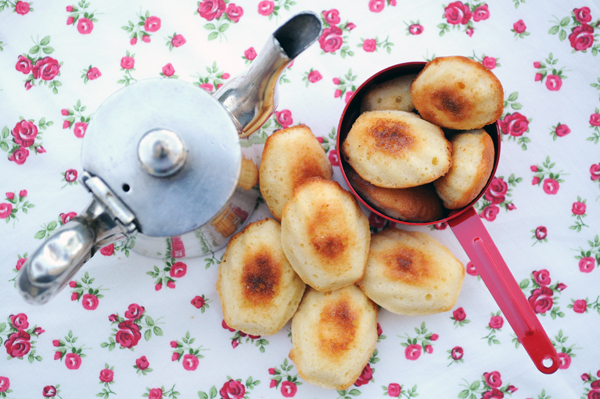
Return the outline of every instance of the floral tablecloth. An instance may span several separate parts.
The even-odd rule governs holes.
[[[521,0],[485,1],[400,0],[314,1],[288,0],[118,1],[114,0],[0,1],[0,397],[19,398],[147,397],[152,398],[345,398],[362,397],[526,399],[600,398],[600,270],[600,19],[600,5],[590,0],[539,2]],[[328,391],[305,383],[287,356],[291,347],[290,324],[273,337],[254,337],[227,327],[214,286],[223,250],[203,258],[181,260],[144,258],[131,250],[131,242],[120,242],[102,249],[54,300],[38,308],[24,303],[14,286],[18,268],[44,239],[86,206],[91,197],[78,183],[81,141],[96,109],[111,93],[133,82],[154,77],[187,80],[210,92],[251,64],[268,36],[285,20],[304,9],[320,14],[324,28],[318,41],[297,59],[281,76],[279,110],[255,136],[261,141],[278,128],[306,123],[320,139],[335,169],[334,178],[341,181],[334,134],[342,110],[355,89],[374,72],[396,63],[459,54],[483,63],[497,75],[505,88],[505,108],[501,121],[503,143],[500,164],[491,186],[476,208],[559,353],[561,368],[551,376],[541,374],[533,365],[447,225],[418,228],[445,244],[468,267],[463,289],[453,311],[426,317],[403,317],[380,311],[378,346],[357,382],[346,391]],[[374,232],[385,228],[386,222],[368,214]],[[264,203],[249,219],[258,220],[270,215]]]

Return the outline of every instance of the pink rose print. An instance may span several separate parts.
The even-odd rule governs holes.
[[[136,320],[140,319],[143,315],[145,311],[144,307],[134,303],[134,304],[129,305],[128,309],[125,313],[124,315],[127,319],[132,320]]]
[[[504,319],[499,315],[496,315],[492,316],[488,325],[490,328],[495,329],[501,329],[503,325],[504,321]]]
[[[281,385],[281,392],[283,397],[288,397],[286,398],[294,397],[297,391],[297,385],[294,383],[290,381],[284,381]]]
[[[274,5],[274,1],[268,0],[263,0],[258,3],[258,13],[263,16],[269,16],[273,13],[275,4]]]
[[[115,333],[115,339],[116,343],[120,344],[124,348],[131,348],[137,345],[140,339],[141,339],[141,335],[139,326],[130,320],[121,322],[118,326],[119,330]]]
[[[56,59],[49,57],[44,57],[43,59],[39,59],[35,64],[32,69],[32,74],[35,79],[41,79],[45,81],[49,81],[53,79],[59,74],[60,64]]]
[[[191,303],[195,308],[200,309],[201,313],[203,313],[210,307],[209,304],[212,301],[203,295],[200,296],[195,296],[191,301]]]
[[[161,26],[161,19],[155,16],[151,16],[147,18],[146,19],[144,23],[144,28],[147,32],[151,32],[153,33],[159,30]]]
[[[476,268],[472,262],[468,262],[466,269],[467,274],[471,275],[472,276],[477,276],[479,275]]]
[[[163,395],[163,390],[159,388],[153,388],[148,391],[148,398],[151,399],[162,399]]]
[[[354,384],[356,386],[360,386],[364,385],[368,383],[372,380],[373,376],[373,370],[370,365],[371,364],[367,364],[364,368],[361,374]]]
[[[496,58],[490,57],[484,57],[482,63],[484,66],[491,70],[497,67],[497,62]]]
[[[536,313],[543,314],[552,309],[554,303],[553,300],[553,290],[547,287],[543,286],[533,290],[528,300],[531,306]]]
[[[122,84],[126,86],[130,84],[131,82],[136,80],[131,74],[132,71],[136,69],[134,68],[135,64],[135,54],[132,54],[128,51],[126,51],[126,56],[122,57],[120,62],[121,70],[124,71],[124,75],[122,79],[118,80],[117,83]]]
[[[0,376],[0,393],[4,393],[5,392],[10,393],[11,391],[10,389],[9,391],[10,385],[10,381],[8,377]]]
[[[292,125],[293,123],[292,115],[290,110],[283,110],[279,112],[275,112],[275,116],[277,120],[278,123],[284,128],[286,128]]]
[[[101,72],[100,71],[97,67],[92,67],[91,64],[88,69],[83,71],[82,79],[83,78],[84,79],[84,83],[86,83],[91,80],[95,80],[102,76]]]
[[[412,20],[410,25],[408,25],[407,31],[408,29],[408,34],[413,35],[419,35],[423,33],[424,32],[424,28],[418,21],[415,23],[413,23]]]
[[[584,23],[580,26],[574,28],[568,38],[570,42],[572,48],[576,51],[585,51],[593,45],[594,41],[594,28],[589,25]]]
[[[401,393],[401,386],[397,383],[390,383],[387,387],[386,391],[389,397],[399,397]]]
[[[215,61],[212,65],[212,67],[208,67],[205,69],[209,72],[208,76],[204,77],[198,74],[198,81],[194,83],[206,91],[211,92],[215,89],[219,89],[222,85],[224,80],[226,80],[230,77],[229,73],[224,73],[220,71]]]
[[[554,59],[552,53],[550,53],[548,58],[546,58],[545,62],[534,62],[534,66],[537,70],[535,75],[534,80],[542,82],[546,79],[545,85],[548,90],[553,91],[558,91],[562,87],[563,79],[566,79],[567,77],[563,72],[564,67],[559,69],[556,69],[555,65],[558,61],[558,59]]]
[[[318,40],[321,48],[325,53],[333,53],[337,50],[341,48],[342,44],[343,44],[342,31],[339,27],[335,26],[331,26],[331,27],[324,29],[322,35]]]
[[[29,3],[27,2],[21,1],[17,1],[15,4],[15,12],[20,15],[25,15],[29,13],[31,9]]]
[[[60,391],[54,386],[48,385],[50,386],[45,386],[42,391],[43,398],[44,397],[55,397]]]
[[[544,269],[539,271],[535,271],[532,273],[535,283],[536,283],[541,286],[546,286],[550,285],[551,281],[551,279],[548,270]]]
[[[461,327],[470,322],[467,318],[466,320],[467,315],[462,307],[459,307],[453,311],[453,315],[450,318],[455,321],[454,322],[455,327],[461,326]]]
[[[170,276],[176,278],[180,278],[184,276],[185,276],[187,270],[187,266],[185,263],[181,262],[176,262],[176,263],[172,265],[170,272]]]
[[[565,124],[559,123],[555,126],[552,126],[552,129],[550,134],[553,138],[555,142],[559,137],[563,137],[571,133],[571,129]]]
[[[324,11],[322,13],[326,23],[330,25],[335,25],[340,24],[341,20],[339,16],[339,11],[336,9],[330,9],[332,10]]]
[[[511,31],[515,33],[515,37],[519,37],[523,38],[524,35],[528,35],[530,33],[526,32],[527,27],[523,20],[521,19],[513,24],[513,28]]]
[[[93,21],[87,18],[80,18],[78,21],[77,25],[77,29],[80,34],[90,34],[92,31],[94,26]]]
[[[126,56],[121,58],[121,68],[128,70],[132,69],[134,67],[135,63],[135,59],[130,56]]]
[[[506,194],[508,193],[508,184],[504,180],[500,178],[494,177],[484,195],[485,199],[489,201],[490,203],[495,204],[499,204],[505,201]]]
[[[163,66],[161,75],[165,77],[174,77],[175,70],[171,63],[169,63],[164,66]]]
[[[251,47],[244,51],[244,56],[242,56],[246,63],[249,63],[256,58],[257,54],[254,48],[252,47]]]
[[[559,184],[557,180],[548,178],[544,180],[543,185],[543,189],[546,194],[548,194],[552,195],[557,193],[559,188]]]
[[[136,373],[139,375],[147,375],[147,373],[152,371],[152,369],[148,367],[150,366],[149,362],[145,355],[141,357],[136,360],[136,362],[134,368],[136,369]]]
[[[31,60],[25,56],[21,55],[18,59],[16,64],[15,69],[20,72],[27,75],[31,72],[33,66]]]
[[[411,360],[416,360],[420,357],[422,348],[421,345],[415,344],[411,344],[406,347],[405,351],[405,355],[406,359]]]
[[[28,319],[26,315],[22,313],[20,313],[16,315],[10,315],[9,318],[11,322],[13,328],[17,330],[26,330],[29,326],[29,324]]]
[[[378,13],[382,11],[385,7],[385,0],[370,0],[368,6],[370,11],[376,13]]]
[[[310,71],[304,73],[303,81],[305,81],[307,88],[309,85],[309,83],[315,83],[321,80],[322,80],[322,76],[320,72],[311,68]]]
[[[54,359],[64,361],[68,370],[78,370],[82,363],[82,357],[85,357],[84,350],[90,348],[85,348],[85,346],[77,347],[73,344],[78,340],[78,337],[74,336],[71,330],[70,330],[67,336],[62,339],[58,340],[58,345],[55,344],[57,340],[53,341],[53,344],[56,348]]]
[[[570,305],[575,313],[580,313],[578,314],[586,313],[588,305],[586,300],[580,299],[581,300],[576,300]]]
[[[562,86],[562,80],[560,76],[554,75],[548,75],[546,81],[546,86],[548,90],[553,91],[559,91]]]
[[[372,39],[365,39],[362,46],[364,51],[367,52],[373,52],[375,51],[377,47],[377,43],[376,40]]]
[[[542,185],[543,189],[546,194],[553,195],[557,193],[560,187],[560,183],[564,183],[564,180],[560,178],[561,174],[565,175],[562,170],[558,173],[551,171],[555,167],[555,163],[551,161],[548,155],[542,165],[535,165],[535,169],[536,169],[533,182],[532,180],[532,184]]]
[[[452,25],[460,25],[458,24],[466,25],[471,18],[471,13],[470,9],[468,5],[464,4],[460,1],[456,1],[449,4],[445,9],[445,17],[447,22]]]
[[[529,131],[529,122],[527,118],[519,112],[516,112],[512,114],[507,114],[500,122],[500,127],[503,134],[507,134],[514,137],[518,137]]]
[[[488,373],[484,373],[484,377],[487,385],[493,388],[499,388],[502,384],[501,376],[499,372],[495,371],[494,372]]]
[[[114,327],[115,323],[117,328],[113,328],[113,333],[109,338],[108,342],[104,342],[99,345],[103,348],[107,348],[111,351],[119,344],[121,348],[128,348],[133,350],[143,336],[146,341],[150,340],[153,335],[162,336],[163,332],[159,325],[165,323],[160,321],[162,318],[155,320],[146,314],[144,307],[134,303],[130,305],[125,313],[126,319],[116,314],[109,315],[109,320]]]
[[[587,23],[591,22],[592,18],[591,16],[589,7],[584,7],[577,9],[577,8],[573,10],[573,14],[574,14],[577,21],[581,23]]]
[[[99,379],[103,382],[108,383],[112,382],[114,377],[114,371],[108,368],[104,368],[100,373]]]
[[[186,42],[186,40],[183,35],[175,33],[173,35],[168,37],[166,44],[170,51],[174,50],[173,49],[173,48],[177,48],[183,46]]]
[[[586,273],[590,273],[594,269],[595,265],[595,260],[593,257],[589,256],[588,257],[584,257],[580,259],[579,264],[579,270],[582,272]]]
[[[57,88],[62,84],[54,79],[60,74],[61,62],[47,55],[54,52],[53,48],[49,46],[50,40],[50,36],[46,36],[40,41],[34,41],[35,45],[26,53],[18,57],[17,63],[15,69],[24,74],[29,74],[26,80],[25,85],[26,91],[35,85],[37,79],[41,79],[40,86],[42,82],[51,89],[55,95],[59,92]]]
[[[484,373],[480,381],[476,381],[472,383],[466,382],[460,385],[466,388],[459,393],[459,396],[469,397],[470,396],[485,399],[501,399],[505,398],[505,394],[512,394],[519,389],[510,384],[505,384],[505,386],[501,387],[501,377],[499,372],[495,371],[490,373]],[[500,385],[497,385],[499,381]]]
[[[226,7],[226,12],[227,16],[232,22],[237,23],[243,15],[243,8],[232,3],[231,3]]]
[[[16,124],[11,133],[14,137],[13,141],[17,144],[23,147],[28,147],[32,145],[35,141],[35,139],[38,134],[38,129],[36,125],[30,121],[22,120]]]
[[[197,11],[201,17],[209,21],[220,18],[223,13],[225,12],[226,6],[225,2],[222,0],[205,0],[200,2]]]
[[[231,379],[223,385],[219,392],[223,399],[242,399],[244,396],[246,391],[245,387],[241,382]]]
[[[500,210],[500,208],[496,205],[493,204],[486,206],[479,215],[482,219],[483,218],[488,221],[494,221]]]
[[[455,347],[448,351],[448,353],[450,353],[449,359],[452,359],[452,362],[450,364],[461,362],[464,362],[463,358],[464,354],[464,350],[463,348],[459,346],[455,346]]]
[[[474,11],[472,15],[474,21],[476,22],[488,19],[490,15],[487,3],[482,5],[478,6]]]
[[[83,138],[87,129],[87,123],[83,122],[76,122],[73,126],[73,131],[74,135],[78,138]]]
[[[114,253],[114,248],[115,250],[114,244],[111,244],[102,248],[101,247],[100,253],[104,256],[112,256]]]
[[[531,231],[533,234],[532,239],[536,240],[533,245],[537,243],[547,242],[547,228],[544,226],[538,226],[537,228]]]
[[[63,225],[70,221],[71,219],[77,215],[75,212],[69,212],[67,213],[61,213],[60,215],[61,221]]]
[[[82,304],[85,310],[94,310],[98,307],[99,301],[98,297],[92,294],[84,294],[82,298]]]
[[[590,227],[583,222],[583,218],[587,216],[586,211],[587,207],[586,204],[586,200],[578,196],[576,202],[574,202],[571,209],[572,213],[572,217],[576,218],[575,224],[569,227],[571,229],[580,232],[583,227]]]
[[[190,371],[196,370],[199,364],[199,359],[195,355],[187,354],[183,356],[183,360],[182,364],[184,369]]]

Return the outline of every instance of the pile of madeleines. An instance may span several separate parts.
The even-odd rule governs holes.
[[[332,180],[332,167],[321,145],[307,126],[301,125],[277,131],[266,140],[259,171],[260,191],[274,217],[251,223],[231,238],[220,266],[217,286],[226,325],[252,335],[274,335],[292,318],[292,348],[288,356],[296,364],[299,375],[307,382],[324,388],[345,390],[355,382],[370,359],[377,343],[377,319],[379,307],[400,315],[427,315],[451,310],[459,295],[464,277],[464,267],[449,250],[425,233],[389,228],[372,235],[367,219],[354,196]],[[503,97],[502,86],[493,74],[480,64],[463,57],[441,57],[429,62],[417,76],[403,76],[370,88],[363,97],[361,111],[342,147],[343,156],[355,171],[348,172],[351,184],[369,202],[386,214],[397,219],[425,221],[440,219],[441,201],[448,210],[463,207],[477,196],[488,180],[494,160],[494,145],[485,131],[475,130],[495,121],[502,113]],[[440,127],[468,130],[453,134],[448,142]],[[382,205],[378,189],[388,191]],[[403,195],[404,190],[420,190],[424,193]],[[388,200],[399,195],[398,201]]]

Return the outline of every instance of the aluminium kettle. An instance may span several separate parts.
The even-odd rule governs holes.
[[[273,33],[258,56],[243,74],[232,79],[212,95],[188,82],[169,79],[148,79],[129,85],[110,96],[98,109],[88,127],[82,146],[82,172],[80,182],[92,195],[92,201],[83,212],[66,223],[50,237],[29,257],[17,276],[16,285],[26,301],[33,304],[45,304],[64,287],[81,267],[99,249],[116,241],[127,239],[129,248],[145,256],[178,258],[201,256],[224,247],[231,235],[240,230],[256,206],[258,197],[258,169],[255,162],[260,156],[260,147],[248,139],[271,115],[277,107],[277,85],[280,74],[294,58],[316,41],[322,29],[320,18],[312,12],[303,12],[294,16]]]

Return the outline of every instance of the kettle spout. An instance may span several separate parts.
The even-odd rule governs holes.
[[[248,70],[241,75],[234,78],[220,88],[214,95],[230,113],[238,129],[240,137],[244,138],[249,136],[261,127],[276,109],[278,100],[277,91],[277,84],[281,73],[291,61],[316,41],[323,27],[318,16],[311,12],[304,12],[296,15],[282,25],[268,38],[267,42]]]

